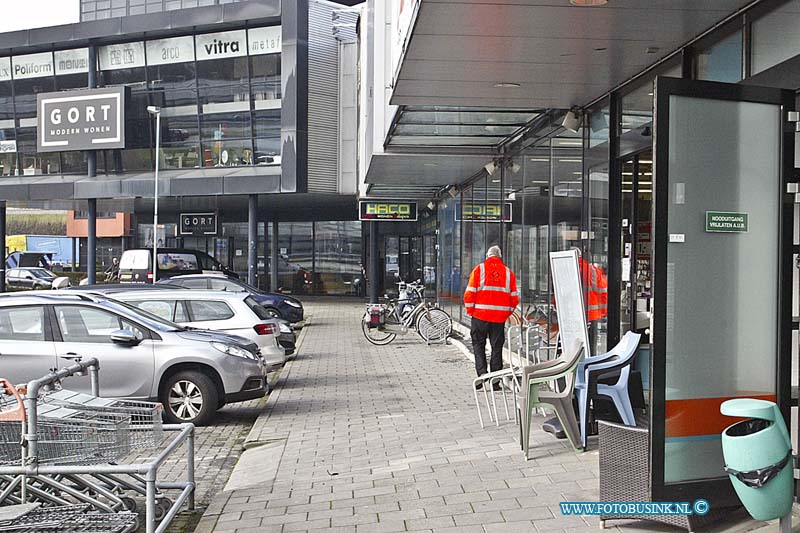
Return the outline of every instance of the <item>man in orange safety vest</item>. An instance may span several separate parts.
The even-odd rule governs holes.
[[[464,296],[464,303],[467,313],[471,318],[471,338],[475,360],[476,371],[479,377],[487,372],[487,364],[485,350],[486,340],[489,339],[491,347],[490,370],[493,372],[502,369],[502,350],[504,342],[504,323],[520,302],[514,273],[502,261],[501,249],[497,246],[492,246],[487,250],[486,259],[472,270]]]
[[[606,275],[601,268],[586,261],[579,255],[579,266],[581,274],[582,282],[586,296],[587,318],[591,323],[599,320],[606,316],[608,311],[608,280]]]

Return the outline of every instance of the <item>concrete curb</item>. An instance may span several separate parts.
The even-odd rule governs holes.
[[[282,437],[277,435],[271,439],[263,439],[258,437],[267,424],[268,420],[271,415],[272,409],[279,399],[283,390],[283,384],[287,381],[296,358],[300,352],[305,338],[310,320],[305,320],[306,325],[301,332],[297,340],[295,352],[280,371],[273,388],[274,392],[270,394],[264,407],[264,411],[259,416],[254,424],[245,440],[243,447],[246,450],[259,445],[280,440],[286,440]]]
[[[282,385],[287,381],[296,358],[300,351],[307,332],[307,327],[311,321],[307,320],[297,340],[295,352],[280,371],[277,379],[272,386],[272,390],[263,409],[247,436],[243,445],[244,452],[238,459],[229,477],[225,489],[214,496],[202,516],[193,533],[213,533],[220,515],[231,496],[232,491],[227,487],[231,486],[231,480],[239,480],[246,479],[245,484],[267,491],[274,481],[281,461],[284,444],[276,444],[280,442],[285,443],[285,438],[277,435],[273,438],[267,439],[259,439],[259,435],[267,424],[274,405],[278,402],[283,389]],[[262,475],[257,479],[252,476],[252,471],[242,472],[240,465],[247,471],[250,457],[260,458],[261,454],[257,447],[266,446],[263,451],[269,455],[269,467],[261,470]],[[243,484],[237,481],[234,485],[240,486]],[[273,444],[275,449],[267,451]],[[252,465],[248,468],[252,470]]]

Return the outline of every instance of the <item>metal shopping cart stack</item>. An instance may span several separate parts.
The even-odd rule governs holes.
[[[6,507],[0,507],[0,532],[10,533],[128,533],[137,530],[138,520],[136,515],[130,512],[118,513],[103,513],[92,511],[88,505],[68,505],[50,508],[42,508],[39,503],[17,505]]]
[[[116,533],[136,530],[138,523],[135,495],[145,498],[146,532],[153,533],[163,532],[185,503],[194,509],[194,425],[163,425],[161,421],[162,405],[155,403],[100,398],[96,359],[90,359],[31,382],[25,387],[16,388],[0,378],[0,533],[6,531],[77,532],[90,531]],[[181,482],[158,482],[158,469],[185,441],[187,464],[186,480]],[[61,379],[88,371],[92,382],[92,396],[61,388]],[[144,464],[123,464],[131,451],[145,448],[156,456]],[[40,507],[26,510],[26,514],[4,522],[2,513],[32,504]],[[163,494],[168,490],[180,491],[174,502]],[[137,523],[128,525],[130,517]],[[165,438],[172,431],[173,439]]]

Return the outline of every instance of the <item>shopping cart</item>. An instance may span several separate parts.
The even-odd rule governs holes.
[[[103,513],[91,511],[88,505],[70,505],[48,508],[43,508],[37,503],[0,507],[0,532],[8,533],[128,533],[137,530],[139,524],[138,517],[133,513],[128,512],[114,513]]]
[[[74,409],[100,419],[106,417],[110,419],[123,418],[126,426],[127,437],[132,449],[152,448],[159,445],[163,439],[163,426],[162,419],[163,407],[160,403],[102,398],[65,389],[61,389],[44,394],[39,400],[39,404],[58,405]]]
[[[184,504],[194,510],[194,425],[161,425],[161,404],[98,398],[97,360],[89,359],[30,382],[22,393],[5,380],[0,379],[0,521],[4,509],[16,504],[38,503],[49,512],[51,508],[64,513],[63,519],[48,521],[48,516],[35,514],[8,524],[0,522],[0,531],[82,532],[89,531],[116,533],[131,531],[125,520],[100,519],[100,515],[133,515],[126,510],[135,509],[135,500],[125,494],[129,492],[143,496],[145,501],[147,533],[163,533]],[[159,482],[157,469],[186,442],[187,461],[186,480],[179,482]],[[94,396],[61,389],[61,379],[89,371]],[[155,452],[147,461],[130,464],[120,464],[132,449],[150,447]],[[82,521],[72,521],[69,506],[77,504],[94,515]],[[164,496],[163,490],[180,490],[174,502]],[[172,439],[164,439],[164,432],[177,433]],[[66,523],[67,529],[56,529]]]

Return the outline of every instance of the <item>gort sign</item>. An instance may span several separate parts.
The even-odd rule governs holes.
[[[217,235],[217,213],[182,213],[180,216],[180,235],[193,235],[197,236],[210,235]]]
[[[38,125],[37,148],[39,152],[115,149],[125,147],[125,116],[126,88],[122,87],[68,91],[53,93],[41,93],[37,95],[37,121]]]

